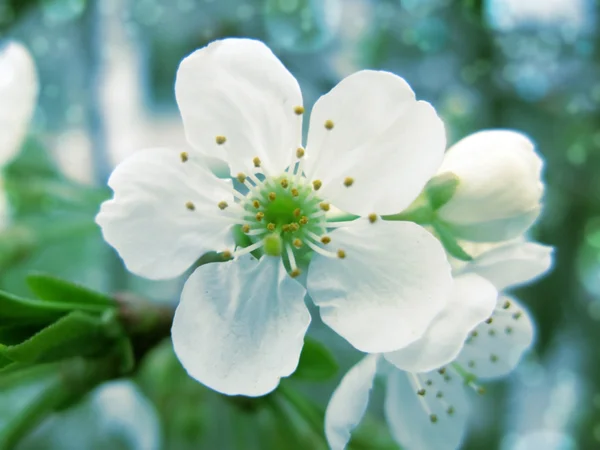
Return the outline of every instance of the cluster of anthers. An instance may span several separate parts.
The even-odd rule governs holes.
[[[327,257],[344,259],[347,253],[344,249],[335,247],[327,231],[347,224],[347,222],[337,222],[326,216],[332,206],[319,192],[323,182],[317,179],[310,181],[303,170],[304,165],[305,149],[299,146],[292,154],[292,159],[283,174],[274,175],[268,172],[258,156],[254,157],[245,173],[238,173],[231,192],[236,201],[233,205],[221,200],[217,205],[220,211],[232,220],[233,224],[240,226],[242,231],[249,238],[250,244],[232,251],[226,250],[221,253],[226,260],[256,251],[266,255],[282,257],[291,277],[300,276],[302,263],[308,261],[311,254],[315,252]],[[214,140],[218,146],[226,146],[227,136],[217,135]],[[349,188],[355,183],[353,177],[347,177],[343,181],[344,187]],[[330,132],[334,127],[333,121],[327,120],[323,125]],[[377,220],[377,214],[371,214],[367,217],[372,224]],[[185,206],[191,211],[195,211],[195,205],[188,201]],[[188,161],[188,154],[184,152],[180,155],[183,163]],[[295,111],[299,116],[305,111],[302,107],[296,107]]]

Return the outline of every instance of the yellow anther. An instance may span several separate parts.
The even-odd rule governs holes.
[[[492,317],[488,318],[485,322],[487,324],[491,324],[493,322],[493,318]]]
[[[250,226],[248,224],[244,224],[242,227],[242,231],[245,233],[248,233],[250,230]]]
[[[309,220],[308,221],[308,217],[304,216],[302,216],[299,221],[298,223],[301,225],[305,225],[307,224]]]
[[[293,197],[297,197],[299,196],[299,192],[298,189],[294,188],[293,187],[290,191]]]
[[[302,115],[303,114],[305,110],[303,106],[297,106],[293,108],[295,109],[294,110],[295,114],[300,115]]]
[[[225,143],[226,141],[226,137],[221,135],[219,135],[215,137],[215,140],[218,145],[221,145]]]
[[[289,184],[287,178],[286,180],[285,178],[281,180],[280,184],[284,189],[288,187]]]
[[[226,201],[222,201],[218,203],[218,205],[219,209],[223,210],[227,208],[228,207],[228,203]]]
[[[293,212],[293,214],[295,217],[299,217],[301,213],[301,209],[300,208],[296,208]]]
[[[188,210],[193,211],[195,210],[195,206],[193,202],[189,201],[185,203],[185,205]]]
[[[453,415],[455,411],[454,407],[450,406],[449,406],[446,411],[448,415]]]
[[[377,219],[377,215],[374,213],[370,213],[372,214],[369,214],[368,218],[370,222],[371,223],[375,223]]]
[[[274,231],[276,227],[274,223],[270,223],[267,225],[267,229],[270,231]]]
[[[344,250],[340,249],[337,252],[337,254],[338,258],[343,259],[346,257],[346,254]]]
[[[264,213],[262,212],[257,212],[255,216],[256,220],[261,222],[264,217]]]
[[[329,211],[330,209],[330,204],[326,202],[323,202],[319,204],[320,208],[324,211]]]
[[[353,185],[354,181],[355,180],[351,177],[346,177],[343,182],[344,186],[349,187]]]
[[[276,193],[274,192],[270,192],[268,195],[269,200],[274,201],[276,198]]]
[[[298,277],[301,273],[300,269],[297,268],[290,272],[290,275],[293,279],[294,278]]]
[[[417,391],[417,394],[420,396],[425,396],[426,392],[426,390],[425,389],[421,389]]]
[[[334,128],[334,122],[331,120],[326,120],[324,124],[325,128],[328,130],[330,130]]]
[[[284,224],[282,227],[282,231],[285,232],[291,231],[290,230],[290,225],[288,224]]]
[[[232,257],[232,253],[230,251],[226,250],[222,252],[222,258],[225,260],[231,259]]]
[[[299,147],[296,151],[296,155],[299,159],[303,157],[305,154],[305,150],[301,147]]]
[[[320,189],[322,185],[322,182],[319,180],[315,180],[312,182],[314,190],[316,191]]]
[[[514,313],[512,317],[514,318],[512,319],[518,320],[522,315],[522,313],[521,312],[517,312],[515,313]]]
[[[322,236],[320,240],[321,242],[321,243],[325,244],[325,245],[330,243],[331,242],[331,238],[328,236]]]
[[[189,156],[187,152],[182,152],[181,151],[180,156],[182,162],[187,162],[189,158]]]
[[[245,183],[246,178],[245,174],[241,173],[238,173],[237,175],[237,179],[241,184]]]
[[[511,302],[507,300],[503,305],[503,309],[509,309],[511,305]]]
[[[298,248],[302,247],[303,243],[302,242],[299,238],[295,238],[297,239],[294,239],[293,244],[296,248]]]
[[[290,231],[293,232],[294,232],[298,231],[300,227],[299,226],[297,223],[291,223],[289,224],[290,228]]]
[[[253,163],[255,167],[260,167],[261,165],[261,161],[259,157],[254,157],[253,159]]]
[[[431,423],[436,423],[438,420],[438,418],[436,414],[432,414],[431,413],[430,418]]]
[[[258,209],[261,206],[259,201],[257,200],[253,200],[252,205],[253,203],[254,208]]]

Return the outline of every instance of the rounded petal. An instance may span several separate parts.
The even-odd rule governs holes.
[[[168,149],[150,149],[138,151],[119,165],[112,174],[108,183],[115,193],[113,199],[104,202],[95,221],[101,226],[104,239],[115,248],[130,272],[152,279],[166,279],[178,276],[190,267],[202,254],[212,250],[223,250],[233,244],[231,229],[232,222],[218,206],[219,201],[234,202],[229,181],[220,180],[195,161],[194,155],[189,155],[187,161],[183,163],[179,153]]]
[[[330,258],[316,253],[310,263],[307,281],[308,291],[314,302],[319,308],[323,321],[358,349],[368,353],[388,352],[402,348],[421,337],[435,317],[445,306],[452,288],[450,268],[443,249],[439,241],[423,228],[411,222],[394,222],[378,220],[374,223],[361,219],[330,233],[331,243],[327,246],[333,249],[343,249],[346,255],[344,259]]]
[[[303,286],[288,275],[279,258],[266,256],[257,261],[253,256],[246,255],[230,262],[209,264],[199,267],[186,282],[173,322],[172,336],[175,352],[190,376],[218,392],[230,395],[262,396],[276,388],[281,378],[289,375],[296,369],[303,344],[304,336],[310,322],[310,315],[304,302],[305,290]]]
[[[460,182],[454,195],[438,212],[439,217],[451,225],[459,238],[476,241],[500,241],[509,239],[523,233],[535,221],[540,211],[540,204],[544,189],[541,177],[543,162],[534,149],[534,144],[525,136],[517,132],[505,130],[489,130],[476,133],[461,140],[448,150],[438,173],[451,172],[459,176]]]
[[[316,103],[311,114],[306,154],[306,172],[309,178],[323,181],[320,193],[339,208],[352,214],[365,215],[370,213],[387,214],[397,213],[408,207],[439,168],[443,157],[446,142],[444,126],[431,105],[415,99],[415,94],[405,80],[389,72],[375,71],[360,71],[344,79],[327,94],[321,97]],[[349,176],[354,182],[351,187],[346,187],[344,181]]]
[[[253,158],[259,157],[264,168],[272,172],[281,172],[291,161],[292,154],[301,144],[302,114],[296,114],[295,107],[302,107],[302,96],[298,83],[266,45],[258,40],[230,38],[213,42],[191,54],[182,61],[178,69],[175,87],[176,98],[183,120],[188,141],[198,150],[209,156],[218,157],[228,162],[232,175],[253,169]],[[217,136],[225,137],[225,142],[220,144],[215,141]]]
[[[14,42],[10,42],[3,47],[0,47],[0,165],[4,164],[18,152],[24,139],[35,108],[39,86],[34,60],[26,48],[21,44]]]
[[[377,369],[377,363],[380,358],[376,355],[368,355],[349,370],[333,393],[326,410],[325,417],[325,435],[331,450],[344,450],[351,437],[351,433],[360,422],[366,412]]]
[[[455,450],[459,448],[466,429],[468,417],[468,403],[462,379],[456,376],[444,376],[436,372],[421,374],[414,374],[395,369],[390,371],[387,382],[387,389],[384,406],[386,417],[392,437],[404,448],[412,450]]]
[[[491,282],[499,291],[529,282],[546,273],[552,267],[552,247],[524,241],[516,242],[494,248],[484,253],[469,263],[463,270],[467,272],[477,273]]]
[[[467,370],[479,378],[493,378],[505,376],[515,368],[524,352],[531,346],[534,335],[533,323],[527,311],[513,298],[506,296],[499,296],[498,304],[491,318],[491,322],[484,322],[479,325],[468,340],[456,360],[460,364]]]
[[[424,372],[436,369],[452,361],[460,352],[469,333],[480,323],[491,316],[495,306],[498,294],[493,285],[485,279],[475,274],[465,274],[455,278],[453,290],[446,307],[434,320],[423,337],[404,348],[384,355],[386,359],[400,369],[412,372]]]

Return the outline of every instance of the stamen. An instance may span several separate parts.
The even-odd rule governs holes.
[[[298,277],[301,273],[300,269],[298,267],[290,272],[290,276],[293,278],[294,278]]]
[[[274,201],[276,198],[276,193],[274,192],[270,192],[268,195],[268,197],[270,201]]]
[[[295,217],[299,217],[301,213],[301,209],[300,208],[296,208],[293,212],[293,214]]]
[[[299,196],[299,192],[298,189],[294,188],[293,187],[290,191],[293,197],[297,197]]]
[[[267,226],[267,230],[272,231],[274,231],[276,227],[274,223],[269,223]]]
[[[331,238],[328,236],[323,236],[322,238],[321,236],[320,242],[326,245],[330,243],[331,242]]]
[[[503,309],[505,309],[505,310],[510,308],[511,304],[511,302],[507,300],[503,305]]]
[[[218,203],[218,205],[219,209],[223,210],[227,208],[228,207],[228,203],[226,201],[222,201]]]
[[[193,211],[195,210],[195,206],[193,202],[189,201],[185,203],[186,208],[191,211]]]
[[[215,140],[218,145],[223,145],[226,141],[226,137],[221,135],[219,135],[215,137]]]
[[[232,255],[230,251],[228,250],[226,250],[222,252],[221,255],[224,260],[228,260],[232,258]]]
[[[301,225],[305,225],[308,224],[309,220],[308,217],[304,216],[302,216],[299,221],[298,223]]]
[[[301,248],[303,244],[301,239],[297,238],[295,240],[294,238],[293,245],[297,248]]]
[[[325,216],[326,212],[327,211],[322,210],[311,214],[308,217],[308,219],[314,219]]]
[[[259,229],[249,230],[246,234],[249,236],[258,236],[266,233],[271,230],[264,229],[266,228],[263,228]]]
[[[250,226],[248,224],[244,224],[242,227],[242,231],[247,234],[248,233],[250,232]]]
[[[312,182],[313,188],[316,192],[317,191],[322,187],[322,181],[320,180],[315,180]]]
[[[247,247],[237,250],[233,253],[233,257],[238,257],[249,253],[261,247],[265,244],[264,240],[261,240]]]
[[[355,180],[351,177],[346,177],[343,182],[344,186],[349,187],[353,185],[354,181]]]
[[[330,210],[330,204],[326,202],[321,202],[319,205],[319,206],[322,210],[327,212],[328,211]]]
[[[514,320],[518,320],[522,315],[522,312],[518,312],[514,313],[512,317],[513,317]]]
[[[377,219],[377,215],[374,213],[370,213],[372,214],[369,214],[368,218],[370,222],[371,223],[375,223]]]
[[[259,157],[254,157],[253,160],[254,167],[258,168],[259,167],[261,166],[261,161]]]
[[[294,110],[295,114],[300,115],[302,115],[303,114],[305,110],[303,106],[297,106],[293,108],[295,109]]]
[[[289,225],[289,229],[291,232],[295,232],[299,230],[300,226],[296,223],[290,223]]]
[[[240,183],[245,184],[246,179],[246,175],[245,174],[240,172],[240,173],[237,174],[237,179]]]
[[[491,324],[493,322],[493,318],[492,317],[488,318],[485,322],[487,324]]]
[[[347,258],[346,257],[346,254],[344,250],[340,249],[337,252],[337,254],[338,258],[343,259]]]
[[[337,258],[337,254],[334,252],[329,251],[325,250],[312,242],[310,240],[306,240],[305,242],[311,249],[317,253],[318,253],[323,256],[331,258]]]
[[[291,270],[293,272],[298,270],[292,248],[289,244],[286,244],[286,251]]]
[[[418,395],[418,398],[425,413],[429,416],[432,422],[437,421],[437,417],[432,412],[427,401],[424,397],[424,394],[419,396],[419,392],[426,392],[421,385],[419,380],[417,376],[412,373],[406,372],[408,376],[409,381],[411,384],[414,390]],[[433,419],[435,416],[435,420]]]
[[[305,149],[301,147],[298,147],[296,151],[296,157],[299,159],[303,158],[305,154]]]
[[[255,216],[256,220],[260,222],[264,217],[264,213],[259,211],[260,212],[257,212]]]
[[[257,200],[253,200],[252,205],[253,203],[254,208],[259,209],[261,206],[260,202]]]
[[[324,124],[325,128],[328,130],[330,130],[334,128],[334,122],[331,120],[326,120]]]
[[[331,221],[333,222],[327,222],[325,226],[327,227],[325,228],[336,228],[341,227],[348,226],[349,222],[347,221],[335,222]]]
[[[289,184],[288,180],[284,178],[284,179],[281,180],[280,185],[285,189],[287,188]]]
[[[181,161],[184,163],[188,161],[189,157],[188,153],[186,152],[181,152],[180,155]]]

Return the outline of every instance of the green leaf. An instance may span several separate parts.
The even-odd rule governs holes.
[[[458,243],[450,227],[439,220],[435,220],[432,225],[435,231],[442,244],[447,252],[453,257],[463,261],[470,261],[473,259]]]
[[[27,285],[36,296],[42,300],[53,302],[57,302],[96,305],[112,307],[116,306],[116,302],[113,298],[80,285],[49,275],[48,274],[32,274],[27,277]]]
[[[323,381],[328,380],[335,376],[339,368],[338,364],[329,349],[318,341],[312,338],[306,337],[304,343],[298,366],[292,377],[296,379],[315,381]]]
[[[102,320],[79,311],[73,311],[42,330],[30,338],[19,344],[0,348],[0,355],[17,362],[31,363],[38,362],[48,362],[75,356],[90,356],[100,352],[111,344],[113,339],[105,334],[106,325]]]
[[[436,176],[428,182],[425,188],[426,195],[433,210],[437,210],[447,203],[453,196],[460,183],[459,177],[453,173],[449,172],[446,172]]]

